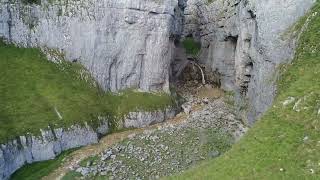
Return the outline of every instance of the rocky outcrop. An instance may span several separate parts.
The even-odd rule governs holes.
[[[31,135],[21,136],[5,144],[0,144],[0,180],[9,178],[11,174],[24,165],[30,163],[52,159],[59,155],[62,151],[99,142],[99,137],[108,133],[110,130],[107,120],[101,119],[101,123],[97,129],[94,129],[88,125],[80,126],[75,125],[66,129],[60,128],[48,130],[41,130],[41,136],[35,136]],[[164,110],[159,110],[152,112],[135,112],[129,113],[128,117],[123,120],[123,124],[120,124],[118,128],[134,128],[144,127],[153,123],[157,123],[162,122],[175,116],[176,112],[174,108],[168,108]]]
[[[178,0],[91,0],[83,0],[79,1],[75,0],[68,1],[40,0],[41,4],[30,3],[37,1],[27,0],[5,0],[0,2],[0,36],[21,46],[49,48],[54,49],[60,52],[70,61],[79,61],[89,70],[102,87],[106,90],[115,91],[128,88],[134,88],[146,91],[164,91],[169,92],[169,73],[175,34],[179,34],[181,30],[181,9]]]
[[[288,62],[294,56],[295,42],[295,38],[283,38],[283,34],[312,6],[315,0],[290,0],[281,2],[274,0],[265,1],[247,0],[215,0],[211,2],[204,0],[188,0],[185,12],[185,27],[183,36],[191,36],[202,42],[201,61],[207,66],[207,70],[211,72],[218,72],[220,76],[222,88],[226,90],[232,90],[236,92],[238,97],[238,103],[241,109],[245,109],[245,118],[251,123],[264,112],[271,104],[276,91],[274,74],[279,64]]]
[[[99,178],[108,179],[114,177],[118,180],[136,179],[151,180],[180,173],[204,160],[209,160],[223,154],[238,139],[246,132],[247,128],[234,114],[234,110],[229,107],[222,99],[214,99],[208,98],[205,100],[199,97],[197,93],[191,93],[189,89],[183,96],[186,100],[186,104],[191,106],[192,111],[187,114],[181,113],[173,120],[153,128],[145,129],[142,133],[138,132],[132,133],[125,139],[115,143],[111,146],[102,146],[106,147],[94,157],[80,163],[75,163],[69,168],[81,175],[83,179],[90,179]],[[190,88],[189,87],[182,85],[186,88]]]
[[[176,114],[177,113],[175,109],[171,109],[169,108],[170,109],[161,110],[150,112],[132,112],[125,118],[124,123],[124,128],[134,128],[147,127],[147,126],[162,122],[167,119],[173,118]]]
[[[0,146],[0,160],[1,164],[0,169],[0,179],[7,179],[12,173],[25,164],[34,162],[38,161],[42,161],[54,158],[62,152],[62,151],[81,146],[83,146],[98,142],[98,135],[92,128],[87,125],[83,127],[79,126],[73,126],[67,129],[60,128],[51,130],[41,130],[41,136],[21,136],[18,138]],[[108,132],[108,126],[104,125],[102,131]]]

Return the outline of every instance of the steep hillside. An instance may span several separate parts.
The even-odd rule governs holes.
[[[172,100],[169,96],[160,94],[156,95],[127,91],[117,94],[106,93],[102,91],[90,77],[84,68],[79,63],[68,63],[64,62],[58,63],[49,62],[43,54],[38,49],[22,48],[18,48],[12,45],[7,45],[1,42],[0,45],[0,103],[0,142],[3,143],[12,138],[29,133],[34,134],[40,133],[39,129],[60,127],[68,127],[75,124],[82,124],[87,121],[90,125],[95,125],[99,123],[98,116],[108,116],[111,118],[124,115],[130,111],[141,110],[152,110],[165,107],[171,104]]]
[[[312,11],[295,26],[295,31],[299,28],[305,29],[301,36],[294,61],[289,65],[281,67],[282,74],[278,84],[278,94],[273,106],[252,128],[239,143],[234,146],[230,151],[217,159],[204,163],[200,166],[186,172],[178,176],[167,179],[320,179],[320,139],[319,135],[320,115],[320,30],[320,3],[318,0]]]

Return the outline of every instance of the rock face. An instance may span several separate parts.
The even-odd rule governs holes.
[[[181,47],[175,48],[181,37],[193,37],[202,43],[201,62],[207,66],[207,72],[220,75],[222,88],[226,90],[232,90],[236,92],[241,109],[246,109],[245,118],[252,122],[271,105],[276,90],[273,76],[278,65],[287,62],[293,57],[295,44],[294,38],[284,38],[283,34],[310,8],[315,0],[287,0],[280,3],[276,0],[215,0],[211,1],[205,0],[102,0],[61,1],[41,0],[40,5],[34,4],[19,0],[3,0],[0,4],[0,36],[19,45],[53,49],[60,53],[70,61],[79,61],[86,67],[105,90],[115,91],[127,88],[134,88],[146,91],[162,91],[169,92],[169,75],[180,74],[181,69],[186,67],[186,63],[179,63],[178,71],[172,74],[170,64],[179,53],[178,57],[183,59],[187,57],[180,54]]]
[[[175,109],[173,109],[167,108],[169,109],[155,111],[151,112],[130,112],[126,119],[125,117],[124,124],[124,128],[137,128],[144,127],[158,123],[162,122],[167,119],[173,118],[176,114],[177,113]]]
[[[66,130],[61,129],[63,128],[54,129],[50,131],[46,131],[42,130],[40,137],[30,136],[21,136],[14,140],[0,146],[0,179],[7,179],[12,173],[25,164],[40,161],[51,159],[55,158],[60,153],[65,150],[98,142],[98,134],[90,127],[87,125],[84,127],[74,126]],[[108,126],[103,125],[104,131],[108,133]]]
[[[108,133],[110,129],[107,120],[102,120],[103,123],[95,130],[87,125],[83,126],[73,126],[67,129],[57,128],[59,129],[45,130],[41,130],[41,136],[38,137],[29,135],[20,137],[5,144],[0,145],[0,180],[9,178],[12,173],[27,163],[42,161],[55,158],[58,155],[63,151],[73,148],[87,145],[99,142],[99,137]],[[151,112],[135,112],[129,113],[129,116],[123,120],[123,124],[119,128],[144,127],[153,123],[157,123],[165,121],[167,119],[174,117],[176,113],[175,109],[169,109],[168,109]]]
[[[175,34],[179,34],[181,30],[180,23],[181,19],[178,15],[181,11],[177,0],[81,0],[61,1],[41,0],[41,5],[33,4],[28,1],[16,0],[12,1],[5,0],[0,2],[0,36],[21,46],[48,48],[56,50],[65,56],[68,61],[79,61],[90,71],[101,86],[106,90],[116,91],[127,88],[135,88],[147,91],[164,91],[169,92],[169,78],[170,62],[172,57],[173,43]]]
[[[297,21],[299,17],[303,16],[313,4],[315,0],[288,0],[280,2],[276,0],[265,0],[261,1],[253,0],[215,0],[210,3],[203,0],[188,0],[185,12],[185,26],[183,36],[192,36],[202,42],[202,48],[201,61],[206,65],[208,70],[220,74],[222,88],[226,90],[233,90],[237,92],[238,98],[238,103],[243,105],[242,109],[246,109],[246,117],[251,123],[268,108],[271,104],[276,91],[274,79],[276,69],[279,64],[288,62],[293,57],[295,45],[295,38],[284,38],[285,32]]]

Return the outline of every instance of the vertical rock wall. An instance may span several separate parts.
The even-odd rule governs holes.
[[[62,151],[81,146],[92,144],[98,142],[98,134],[90,127],[86,125],[85,127],[75,126],[65,129],[60,128],[46,131],[42,130],[41,132],[41,136],[36,137],[31,135],[27,136],[21,136],[16,139],[0,145],[0,180],[4,180],[9,178],[11,174],[21,167],[27,163],[30,163],[38,161],[42,161],[54,158],[62,152]],[[109,130],[107,125],[102,125],[100,129],[104,131],[106,134]]]
[[[147,91],[162,91],[169,92],[169,72],[172,55],[174,36],[181,31],[180,20],[177,14],[180,10],[178,0],[73,0],[69,1],[65,0],[60,1],[52,0],[41,0],[41,4],[28,3],[29,0],[2,0],[0,3],[0,36],[21,46],[36,47],[55,49],[65,55],[67,60],[72,61],[80,61],[93,75],[102,87],[106,90],[116,91],[127,88],[135,88]]]
[[[206,0],[188,0],[185,12],[185,29],[183,35],[188,36],[192,35],[196,39],[200,40],[202,44],[202,49],[201,60],[207,67],[211,71],[220,74],[222,88],[226,90],[234,90],[237,94],[237,102],[241,109],[245,109],[245,118],[251,123],[264,112],[271,104],[276,92],[274,77],[277,66],[283,63],[289,62],[293,57],[295,45],[295,39],[287,39],[283,38],[283,34],[302,16],[308,11],[314,2],[314,0],[286,0],[282,1],[274,0],[214,0],[210,2]]]
[[[147,91],[169,91],[170,63],[173,57],[175,46],[174,41],[180,37],[191,36],[202,42],[201,62],[207,65],[207,69],[220,75],[222,88],[226,90],[233,90],[237,91],[238,102],[246,112],[246,117],[251,123],[270,106],[276,91],[274,79],[275,70],[279,64],[288,62],[294,56],[295,40],[282,38],[282,36],[299,18],[305,14],[312,5],[315,0],[211,0],[112,0],[50,1],[42,0],[40,5],[27,3],[20,0],[2,0],[0,4],[0,36],[5,38],[19,45],[55,49],[65,55],[68,61],[80,61],[93,75],[102,87],[106,90],[116,91],[127,88],[135,88]]]

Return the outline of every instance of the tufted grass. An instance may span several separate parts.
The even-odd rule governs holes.
[[[199,166],[195,167],[180,175],[166,178],[169,179],[221,179],[225,180],[242,179],[248,180],[263,179],[273,180],[284,179],[296,180],[307,179],[320,179],[320,72],[320,3],[318,0],[312,11],[313,16],[310,17],[310,23],[300,38],[300,42],[297,48],[296,56],[293,62],[282,69],[282,74],[278,83],[279,93],[272,107],[249,131],[241,141],[237,144],[228,152],[222,156],[214,160],[208,161]],[[294,97],[296,101],[284,107],[283,102],[289,97]],[[299,106],[300,112],[293,110],[294,105],[301,99]]]
[[[38,135],[41,129],[61,127],[65,128],[75,124],[83,125],[86,122],[96,128],[99,123],[98,116],[108,116],[112,121],[111,127],[117,128],[117,124],[119,120],[130,111],[141,110],[152,110],[164,108],[173,105],[174,101],[172,97],[166,94],[154,94],[138,92],[131,90],[127,90],[117,94],[107,93],[96,87],[90,78],[85,79],[80,77],[79,72],[85,70],[80,64],[63,62],[58,64],[48,61],[44,55],[38,49],[26,48],[20,48],[0,42],[0,144],[19,136],[29,134]]]

